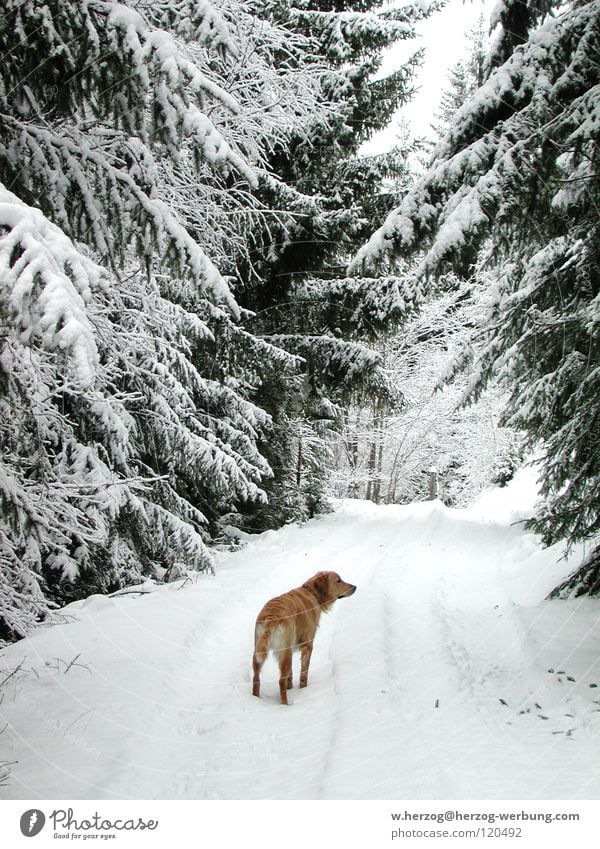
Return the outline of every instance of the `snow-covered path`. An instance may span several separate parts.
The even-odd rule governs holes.
[[[9,723],[0,740],[0,761],[15,761],[9,786],[0,789],[7,798],[388,799],[597,798],[600,790],[600,604],[591,600],[543,602],[544,595],[569,568],[519,528],[432,503],[380,508],[363,502],[344,502],[334,514],[252,539],[241,551],[220,554],[216,577],[200,576],[195,584],[171,585],[141,596],[95,597],[64,609],[75,620],[40,632],[0,654],[1,678],[23,661],[23,667],[4,687],[0,724]],[[292,690],[289,708],[278,704],[277,671],[271,659],[265,665],[261,700],[250,695],[250,664],[254,618],[265,600],[299,584],[318,570],[332,568],[359,587],[355,596],[340,601],[320,625],[307,690]]]

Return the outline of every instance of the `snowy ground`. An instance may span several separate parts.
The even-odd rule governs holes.
[[[0,789],[5,798],[137,799],[588,799],[600,795],[600,604],[592,599],[544,602],[547,593],[572,567],[510,522],[531,503],[530,478],[523,474],[511,488],[491,493],[468,511],[449,510],[438,502],[380,508],[365,502],[343,502],[334,514],[254,538],[239,552],[219,554],[218,575],[158,588],[146,594],[108,598],[95,596],[64,609],[68,621],[1,651],[0,681],[22,663],[21,669],[4,684],[0,716],[0,760],[13,762],[9,784]],[[323,621],[315,645],[308,689],[292,691],[289,708],[278,704],[276,668],[269,660],[263,671],[263,699],[250,695],[250,665],[254,618],[265,600],[301,583],[319,569],[335,569],[359,588],[352,598],[341,600]]]

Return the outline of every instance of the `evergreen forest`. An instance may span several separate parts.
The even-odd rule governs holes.
[[[443,0],[123,0],[4,0],[0,25],[0,642],[21,639],[75,598],[214,569],[214,546],[236,546],[239,533],[258,533],[329,512],[336,497],[368,498],[377,503],[406,503],[427,498],[432,467],[442,480],[441,498],[450,505],[463,505],[488,485],[505,483],[519,466],[536,459],[541,498],[528,526],[548,544],[585,542],[590,555],[556,593],[600,592],[600,61],[600,0],[503,0],[471,31],[464,59],[448,75],[428,140],[397,120],[416,93],[418,69],[425,58],[416,36],[420,22],[439,13]],[[383,153],[366,153],[364,146],[391,125],[398,128]]]

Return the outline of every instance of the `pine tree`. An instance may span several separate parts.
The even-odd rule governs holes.
[[[466,36],[468,44],[466,55],[453,66],[448,73],[448,84],[442,93],[435,117],[436,121],[431,125],[437,139],[441,139],[452,123],[455,115],[462,106],[484,82],[484,72],[487,54],[487,39],[484,15],[481,15],[473,27],[467,31]]]
[[[273,70],[273,51],[300,51],[299,42],[281,28],[260,26],[238,3],[224,3],[219,13],[209,3],[99,3],[94,0],[9,0],[1,19],[0,154],[0,290],[3,317],[0,358],[0,502],[0,638],[22,636],[56,604],[93,591],[107,592],[144,575],[160,576],[178,560],[187,568],[209,569],[212,559],[206,543],[224,515],[247,501],[264,500],[262,481],[272,473],[259,447],[270,425],[270,416],[249,399],[255,384],[276,369],[292,372],[297,360],[239,326],[240,309],[213,258],[228,272],[223,257],[245,251],[245,234],[260,213],[248,199],[270,143],[295,129],[319,102],[316,80]],[[277,95],[278,105],[256,108],[256,98]],[[242,54],[253,59],[239,65]]]
[[[380,0],[291,2],[260,5],[266,15],[307,40],[311,62],[321,69],[321,95],[325,106],[300,130],[273,146],[270,161],[272,175],[262,180],[257,195],[267,208],[289,210],[285,216],[273,215],[268,228],[256,229],[247,263],[240,264],[241,287],[235,291],[241,304],[256,313],[249,326],[256,333],[302,359],[303,381],[289,381],[289,389],[261,401],[272,415],[279,434],[276,454],[266,452],[272,466],[277,467],[272,485],[267,484],[272,511],[283,496],[273,491],[286,477],[285,492],[292,494],[297,516],[311,515],[317,504],[323,505],[328,476],[327,445],[321,438],[341,426],[344,406],[358,396],[392,400],[396,393],[381,370],[381,359],[370,343],[400,320],[412,302],[412,289],[395,275],[380,281],[346,277],[342,270],[349,256],[366,236],[371,222],[379,222],[398,201],[407,181],[409,142],[379,156],[360,155],[360,145],[388,123],[395,110],[412,95],[412,75],[421,57],[418,53],[386,77],[376,78],[385,50],[398,41],[414,37],[414,23],[428,13],[417,4],[389,10]],[[312,465],[321,475],[308,471],[302,493],[297,489],[308,443],[321,459]]]
[[[494,23],[502,24],[489,56],[487,80],[458,112],[427,173],[359,253],[353,267],[363,271],[400,256],[418,256],[416,274],[423,282],[449,268],[464,272],[493,267],[497,282],[493,306],[484,328],[486,343],[471,378],[476,395],[491,379],[501,379],[512,392],[504,421],[525,431],[531,449],[541,446],[544,454],[541,482],[542,504],[530,526],[541,533],[545,542],[593,540],[599,529],[600,456],[596,434],[600,431],[600,378],[598,340],[599,216],[598,108],[600,88],[600,3],[596,0],[568,5],[507,0],[498,6]]]
[[[422,57],[419,51],[392,73],[380,79],[376,77],[386,50],[397,42],[415,37],[414,23],[429,13],[417,4],[388,10],[380,0],[348,0],[332,6],[328,0],[296,3],[292,0],[272,7],[267,4],[264,12],[284,21],[287,27],[308,39],[313,61],[321,70],[321,84],[324,106],[301,131],[273,147],[270,163],[276,178],[263,188],[266,203],[281,209],[281,199],[290,211],[283,225],[268,233],[257,233],[255,267],[260,268],[255,296],[260,309],[284,299],[296,281],[325,272],[328,279],[339,277],[347,257],[364,239],[373,221],[381,220],[399,198],[399,182],[406,178],[408,143],[380,156],[359,156],[360,146],[376,132],[386,127],[395,111],[413,95],[412,77]]]

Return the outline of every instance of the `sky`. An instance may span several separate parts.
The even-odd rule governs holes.
[[[482,13],[486,25],[497,0],[449,0],[445,7],[417,26],[420,37],[416,40],[398,44],[388,52],[381,70],[382,77],[391,72],[419,47],[425,47],[425,60],[417,79],[418,92],[411,103],[399,110],[391,126],[365,144],[361,152],[368,154],[380,152],[389,148],[395,142],[395,127],[399,118],[404,118],[409,122],[415,135],[420,136],[430,135],[430,123],[439,103],[442,91],[448,84],[447,71],[463,57],[467,43],[465,37]]]

